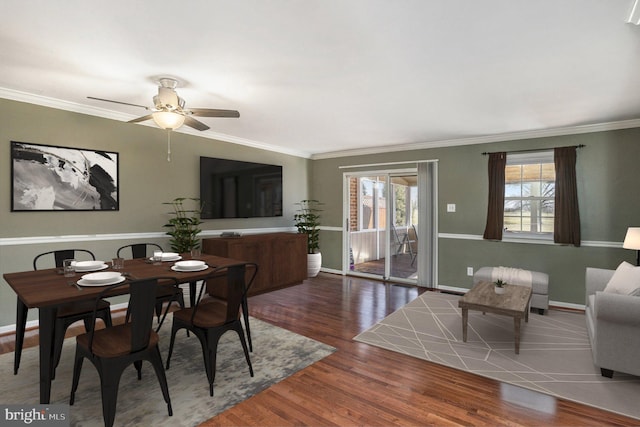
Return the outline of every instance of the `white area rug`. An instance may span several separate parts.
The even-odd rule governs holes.
[[[613,379],[602,377],[599,369],[593,365],[584,314],[549,309],[544,316],[530,312],[528,323],[522,323],[520,348],[520,354],[516,355],[514,351],[514,333],[513,318],[469,310],[468,339],[466,343],[462,341],[461,311],[458,307],[459,296],[433,292],[426,292],[415,300],[390,315],[366,331],[358,335],[355,340],[466,371],[518,386],[615,412],[640,419],[640,378],[616,372]]]
[[[254,351],[250,354],[255,376],[250,376],[239,339],[235,332],[228,332],[222,338],[218,347],[217,370],[214,386],[214,397],[210,397],[201,348],[198,339],[192,334],[188,338],[183,330],[178,332],[170,369],[166,373],[174,415],[170,418],[153,367],[148,362],[144,362],[142,380],[138,382],[135,367],[125,370],[120,383],[115,425],[144,426],[194,426],[261,391],[332,353],[334,348],[251,317],[250,321]],[[39,404],[39,389],[38,348],[24,349],[19,374],[13,375],[13,352],[0,356],[0,404]],[[85,359],[74,405],[70,407],[71,426],[103,426],[99,378],[93,365]],[[52,385],[51,404],[68,404],[72,377],[75,346],[75,337],[65,340],[62,358]],[[168,315],[160,334],[161,354],[166,365],[172,318]]]

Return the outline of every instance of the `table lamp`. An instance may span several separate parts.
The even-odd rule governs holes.
[[[640,264],[640,227],[629,227],[627,231],[623,245],[623,248],[628,249],[632,249],[637,251],[636,261],[636,265],[639,266]]]

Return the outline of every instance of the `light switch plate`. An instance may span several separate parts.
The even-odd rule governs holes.
[[[456,205],[454,204],[447,204],[447,212],[456,212]]]

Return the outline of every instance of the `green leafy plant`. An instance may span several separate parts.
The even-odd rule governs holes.
[[[323,204],[316,200],[303,200],[300,202],[295,204],[299,206],[296,214],[294,214],[294,221],[299,233],[306,233],[308,237],[307,245],[308,247],[308,254],[319,253],[319,237],[320,213],[322,210],[318,207]]]
[[[202,209],[199,198],[187,198],[182,197],[174,199],[172,202],[165,202],[162,204],[172,205],[174,211],[170,213],[173,217],[169,219],[169,223],[163,226],[172,229],[166,233],[172,237],[170,241],[171,249],[176,252],[181,253],[188,252],[192,249],[199,248],[200,244],[197,236],[201,231],[199,226],[202,222],[200,216]],[[191,209],[187,209],[183,206],[185,201],[191,201],[196,203],[197,208]]]
[[[499,279],[495,281],[494,284],[496,287],[501,288],[507,283]]]

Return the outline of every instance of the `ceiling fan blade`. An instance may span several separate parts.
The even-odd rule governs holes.
[[[152,119],[153,118],[151,114],[144,116],[128,121],[128,123],[136,123]]]
[[[88,96],[87,98],[89,99],[107,102],[115,103],[123,105],[127,105],[132,106],[143,108],[147,110],[149,110],[149,108],[141,105],[124,102],[111,100],[94,97]]]
[[[191,127],[197,130],[202,131],[210,129],[207,125],[191,117],[187,116],[186,115],[184,125]]]
[[[236,118],[240,117],[240,113],[235,110],[214,109],[198,108],[191,108],[187,109],[195,116],[206,117],[223,117]]]

